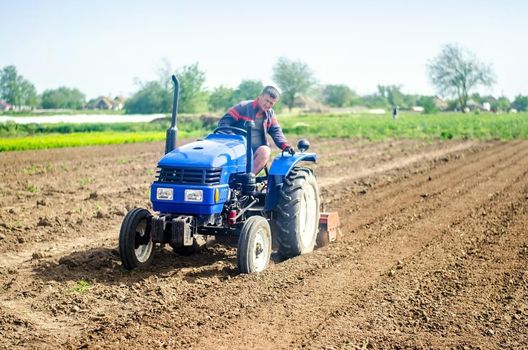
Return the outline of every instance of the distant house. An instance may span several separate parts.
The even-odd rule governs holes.
[[[493,96],[489,95],[490,96],[486,96],[482,97],[482,101],[483,101],[481,108],[484,111],[488,111],[488,112],[492,111],[492,105],[494,105],[493,111],[496,112],[497,110],[497,105],[498,99]]]
[[[101,96],[103,97],[100,97],[96,104],[96,108],[99,109],[101,109],[108,110],[112,108],[113,104],[111,99],[105,96]]]
[[[12,109],[12,106],[8,103],[2,99],[0,99],[0,111],[8,111]]]
[[[118,96],[113,99],[109,97],[105,96],[101,96],[91,100],[86,104],[86,108],[89,109],[112,110],[122,110],[124,107],[124,103],[126,100],[126,98],[122,96]]]
[[[115,110],[121,110],[125,107],[124,106],[126,99],[124,96],[116,96],[112,102],[112,109]]]
[[[440,110],[440,111],[444,111],[448,109],[448,102],[437,96],[436,95],[433,99],[433,103],[435,104],[436,108]]]
[[[470,100],[467,100],[466,105],[470,112],[471,111],[476,110],[481,108],[479,107],[481,107],[479,103],[472,99],[468,99]]]
[[[113,101],[108,97],[104,96],[100,96],[100,97],[93,99],[88,102],[86,107],[89,109],[95,109],[108,110],[112,109],[113,103]]]
[[[294,107],[300,108],[301,110],[309,112],[322,112],[327,110],[328,108],[321,103],[308,96],[297,96],[294,100]]]

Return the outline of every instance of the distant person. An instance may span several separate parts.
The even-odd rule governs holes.
[[[265,86],[261,93],[256,99],[252,100],[243,101],[228,110],[226,114],[219,120],[218,127],[231,126],[246,129],[245,124],[246,121],[252,121],[256,124],[252,129],[251,133],[252,137],[251,142],[254,155],[253,171],[256,175],[265,167],[270,158],[271,151],[266,138],[266,131],[271,137],[278,148],[292,155],[295,154],[295,150],[289,144],[283,133],[272,108],[279,99],[280,95],[279,91],[273,86]]]
[[[394,106],[393,110],[392,111],[392,116],[393,120],[396,120],[398,117],[399,108],[398,106]]]

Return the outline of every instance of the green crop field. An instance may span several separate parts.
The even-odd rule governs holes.
[[[143,132],[139,133],[131,132],[106,132],[84,133],[56,134],[51,134],[35,136],[26,136],[10,138],[4,138],[0,139],[0,151],[43,149],[70,147],[75,147],[93,145],[104,145],[143,142],[147,142],[160,141],[165,139],[166,131],[158,131],[156,132]],[[201,134],[183,132],[178,135],[185,137],[199,136]]]
[[[397,120],[392,120],[390,115],[343,114],[337,115],[313,114],[278,117],[286,135],[299,137],[340,138],[361,138],[371,140],[379,140],[404,138],[411,139],[480,139],[484,140],[497,139],[505,140],[518,139],[528,139],[528,113],[510,114],[502,114],[482,113],[478,114],[442,113],[426,115],[401,113]],[[165,139],[165,131],[168,126],[168,121],[160,123],[75,124],[21,125],[10,123],[0,124],[0,151],[39,149],[94,145],[160,141]],[[214,127],[214,120],[187,117],[179,122],[179,137],[198,137],[209,133]]]
[[[426,114],[409,114],[401,113],[397,120],[392,120],[391,115],[302,115],[279,119],[285,133],[296,136],[313,135],[326,138],[341,137],[354,137],[372,140],[379,140],[400,138],[423,139],[498,139],[507,140],[521,138],[528,139],[528,113],[498,115],[489,113],[471,114],[447,113],[424,115]]]

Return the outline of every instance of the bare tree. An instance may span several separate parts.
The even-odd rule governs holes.
[[[436,88],[438,93],[445,97],[456,97],[463,111],[466,109],[470,91],[478,86],[484,86],[491,87],[495,82],[495,78],[490,65],[479,62],[473,53],[455,44],[447,44],[442,49],[439,55],[432,60],[427,66],[429,77],[432,83]]]

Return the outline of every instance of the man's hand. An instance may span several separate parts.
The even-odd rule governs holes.
[[[295,153],[295,151],[293,147],[289,146],[287,146],[284,150],[284,152],[286,152],[290,154],[290,155],[294,155]]]

